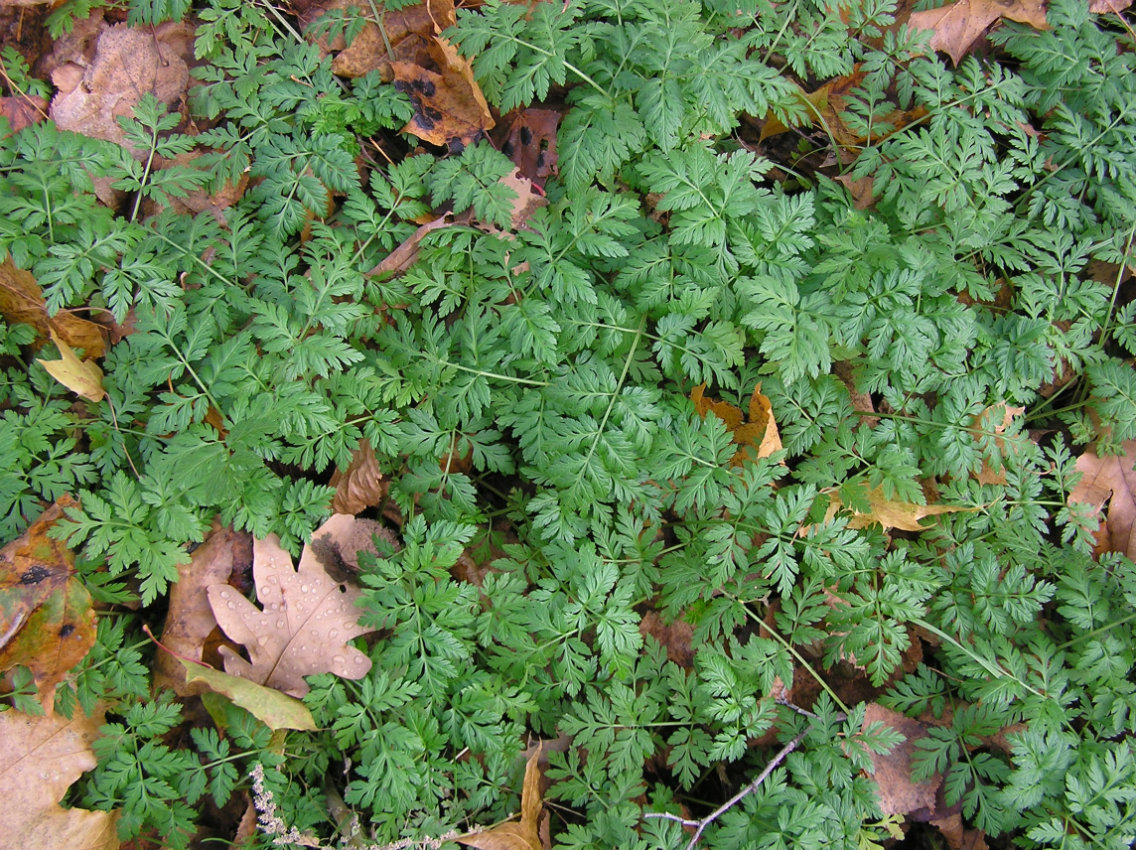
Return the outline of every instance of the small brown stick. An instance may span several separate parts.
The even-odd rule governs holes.
[[[675,821],[686,827],[695,827],[695,832],[684,850],[693,850],[705,829],[727,811],[756,790],[761,784],[799,744],[808,732],[804,730],[787,743],[773,758],[753,781],[713,812],[700,820],[687,819],[668,813],[645,813],[643,818],[660,818]]]

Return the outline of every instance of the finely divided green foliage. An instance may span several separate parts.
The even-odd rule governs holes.
[[[193,111],[209,129],[191,138],[152,100],[123,122],[136,154],[39,124],[0,141],[0,248],[43,285],[49,310],[100,309],[135,328],[105,356],[107,402],[76,402],[29,357],[30,328],[0,327],[0,430],[17,449],[0,460],[0,533],[15,538],[48,499],[74,491],[82,501],[57,532],[81,553],[80,575],[105,602],[159,602],[214,518],[297,549],[329,506],[327,475],[369,439],[406,521],[399,547],[362,560],[363,620],[377,629],[371,674],[357,682],[314,676],[307,701],[322,731],[288,738],[283,756],[245,713],[230,707],[183,748],[162,737],[181,724],[178,706],[149,697],[133,612],[103,616],[95,651],[58,698],[61,711],[108,701],[115,712],[81,801],[123,811],[123,839],[157,829],[173,844],[189,841],[205,793],[220,806],[258,760],[286,824],[329,837],[344,826],[331,811],[340,797],[382,843],[497,821],[516,809],[524,737],[572,735],[573,746],[550,754],[557,847],[676,848],[687,841],[677,823],[641,817],[685,804],[717,806],[793,739],[798,749],[702,836],[704,847],[872,846],[886,835],[866,770],[866,748],[884,752],[898,740],[889,729],[861,729],[863,706],[840,703],[840,682],[864,676],[893,710],[942,718],[916,751],[916,776],[943,775],[945,798],[973,825],[1025,847],[1127,847],[1136,831],[1136,695],[1131,627],[1136,568],[1121,555],[1094,559],[1085,510],[1065,506],[1076,479],[1073,445],[1097,439],[1103,452],[1136,435],[1134,308],[1086,270],[1094,263],[1130,264],[1136,194],[1132,157],[1136,71],[1131,35],[1072,1],[1055,0],[1047,33],[1008,24],[993,35],[1014,65],[968,59],[953,71],[905,31],[885,33],[895,3],[870,1],[844,15],[822,3],[584,0],[463,10],[448,37],[469,55],[488,100],[503,111],[548,99],[565,107],[547,205],[513,229],[508,160],[488,144],[359,169],[367,136],[403,127],[411,106],[376,74],[346,83],[266,5],[200,2]],[[751,151],[740,122],[772,113],[792,127],[811,121],[796,84],[853,71],[865,72],[842,119],[870,141],[842,153],[846,175],[873,177],[877,203],[865,212],[807,159],[828,134],[807,132],[801,161]],[[731,466],[737,447],[720,419],[693,414],[693,385],[742,407],[759,381],[781,429],[783,452]],[[855,527],[829,501],[868,512],[867,493],[923,504],[933,478],[939,502],[961,508],[908,535]],[[410,270],[392,280],[366,274],[445,204],[476,221],[432,231]],[[222,216],[143,212],[198,187],[212,191],[248,172],[252,188]],[[694,662],[683,667],[639,627],[647,609],[693,626]],[[816,676],[824,692],[806,717],[772,701],[771,691]],[[133,194],[116,216],[93,193],[97,176]],[[132,3],[138,22],[178,18],[185,3]],[[450,575],[464,551],[487,570],[479,587]],[[913,640],[924,642],[925,662],[906,676],[896,672]],[[187,167],[154,167],[195,144],[209,150]],[[1000,430],[1003,403],[1026,405],[1029,419]],[[892,136],[884,123],[896,109],[923,115]],[[12,83],[37,91],[24,66],[11,62]],[[1005,484],[979,483],[984,467],[1005,468]],[[871,393],[878,413],[866,417],[852,393]],[[990,737],[1015,723],[1006,753]],[[359,19],[343,15],[324,26],[357,29]]]

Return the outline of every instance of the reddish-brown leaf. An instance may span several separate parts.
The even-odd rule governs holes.
[[[1098,534],[1097,553],[1112,551],[1119,552],[1136,559],[1136,470],[1136,440],[1123,443],[1124,455],[1101,457],[1088,450],[1077,460],[1076,467],[1083,475],[1080,481],[1069,495],[1069,502],[1089,504],[1098,516],[1103,513],[1106,503],[1108,507],[1105,521]]]
[[[927,736],[922,723],[874,703],[869,703],[866,707],[863,729],[874,723],[881,723],[901,733],[906,739],[886,754],[869,752],[874,767],[873,774],[881,810],[884,814],[921,815],[918,819],[924,821],[935,814],[938,789],[943,779],[939,774],[926,781],[918,782],[912,781],[912,760],[918,740]]]

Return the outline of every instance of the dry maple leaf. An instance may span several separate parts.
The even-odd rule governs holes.
[[[1136,463],[1136,440],[1123,442],[1124,455],[1100,457],[1088,450],[1076,461],[1076,469],[1082,473],[1082,477],[1069,496],[1069,503],[1079,502],[1091,505],[1098,516],[1107,502],[1108,508],[1106,520],[1098,536],[1097,552],[1116,551],[1136,560],[1136,472],[1133,468]]]
[[[913,13],[907,23],[912,29],[932,30],[930,45],[933,49],[947,52],[956,66],[973,45],[993,23],[1003,18],[1026,24],[1040,30],[1049,29],[1046,19],[1046,0],[957,0],[957,2],[939,8]]]
[[[76,504],[69,496],[63,496],[40,516],[22,536],[0,549],[0,672],[22,664],[31,671],[36,681],[44,709],[51,714],[55,687],[71,669],[83,659],[94,644],[96,626],[89,593],[74,576],[74,560],[71,551],[48,535],[49,528],[62,517],[63,507],[72,507]]]
[[[7,848],[36,848],[40,850],[116,850],[119,846],[115,826],[117,813],[64,808],[58,804],[69,787],[85,772],[94,768],[97,762],[89,744],[97,737],[102,713],[89,717],[78,709],[71,720],[61,717],[31,717],[13,710],[0,713],[0,787],[4,787],[5,805],[0,812],[0,846]]]
[[[543,809],[541,790],[541,772],[539,766],[540,746],[527,761],[523,783],[521,803],[522,809],[520,822],[505,822],[481,832],[458,837],[456,841],[481,850],[545,850],[540,835],[540,820]]]
[[[254,578],[262,611],[226,583],[208,587],[209,601],[218,624],[229,638],[247,648],[249,661],[228,647],[220,647],[226,671],[300,698],[310,690],[303,676],[326,672],[350,679],[360,679],[370,670],[371,662],[366,654],[348,645],[347,641],[374,630],[358,624],[360,610],[355,604],[361,592],[332,580],[310,546],[304,548],[297,571],[290,557],[274,535],[254,542]]]

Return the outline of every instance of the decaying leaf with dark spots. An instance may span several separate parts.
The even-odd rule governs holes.
[[[562,114],[554,110],[530,108],[515,113],[501,147],[502,152],[516,164],[521,175],[542,188],[546,178],[558,173],[557,129]]]
[[[429,45],[428,51],[438,72],[411,62],[397,61],[392,63],[396,88],[408,95],[415,108],[414,116],[404,130],[431,144],[450,148],[456,152],[480,139],[494,124],[487,102],[473,76],[471,63],[444,39],[439,36]]]
[[[64,507],[75,507],[77,503],[68,496],[63,496],[40,516],[23,535],[0,550],[0,672],[22,664],[31,671],[36,681],[45,710],[51,714],[55,688],[68,672],[85,657],[95,641],[95,616],[88,591],[74,576],[74,556],[62,543],[49,537],[47,532],[62,516]]]

